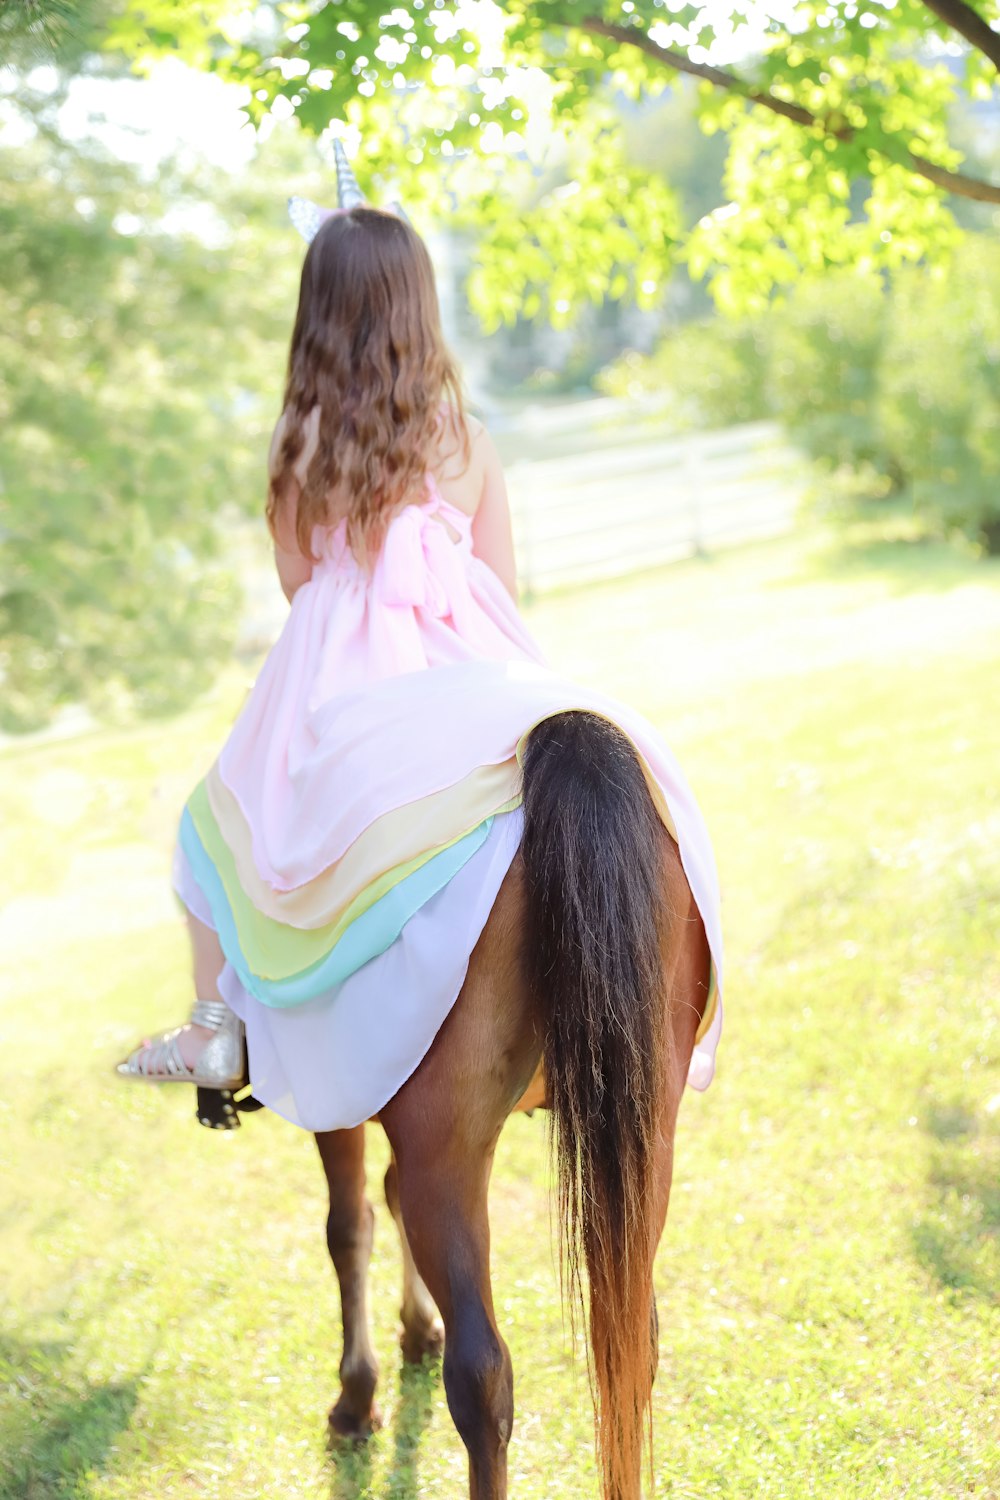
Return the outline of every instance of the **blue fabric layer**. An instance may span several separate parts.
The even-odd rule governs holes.
[[[292,977],[279,980],[262,979],[249,969],[240,946],[235,922],[221,878],[203,845],[186,807],[180,823],[180,841],[193,875],[208,902],[224,954],[248,992],[266,1006],[283,1009],[306,1003],[347,979],[366,962],[387,950],[399,935],[407,921],[461,869],[486,840],[495,819],[491,816],[454,844],[440,852],[382,896],[353,922],[324,958]]]

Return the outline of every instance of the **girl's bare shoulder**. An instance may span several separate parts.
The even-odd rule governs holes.
[[[464,435],[456,414],[449,408],[444,408],[439,430],[429,456],[429,465],[444,499],[473,517],[479,507],[488,473],[497,460],[495,447],[484,424],[473,415],[466,415]]]

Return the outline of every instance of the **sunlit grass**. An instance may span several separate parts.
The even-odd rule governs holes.
[[[1000,570],[930,546],[838,548],[798,538],[538,605],[531,621],[554,659],[642,706],[680,753],[714,832],[723,881],[729,943],[728,1012],[716,1084],[682,1111],[674,1198],[659,1267],[662,1360],[657,1390],[656,1495],[779,1499],[986,1496],[999,1489],[1000,1211],[1000,730],[994,696],[1000,665]],[[187,787],[207,761],[244,689],[236,673],[211,699],[172,724],[7,753],[0,760],[0,813],[4,828],[2,1157],[0,1494],[7,1500],[158,1500],[162,1497],[452,1497],[464,1494],[465,1460],[434,1371],[401,1378],[394,1334],[400,1269],[391,1221],[380,1206],[373,1283],[386,1427],[364,1453],[327,1455],[323,1415],[336,1389],[337,1295],[324,1251],[322,1178],[308,1137],[264,1114],[231,1139],[197,1129],[190,1092],[121,1086],[110,1067],[144,1029],[176,1020],[188,1006],[184,946],[166,881],[173,821]],[[517,1118],[501,1141],[493,1192],[495,1299],[517,1372],[511,1494],[519,1500],[576,1500],[596,1494],[586,1381],[567,1353],[551,1259],[543,1124]],[[373,1196],[385,1153],[372,1131]]]

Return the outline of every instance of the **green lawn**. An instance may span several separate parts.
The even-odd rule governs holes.
[[[657,720],[685,764],[716,838],[729,935],[727,1017],[716,1084],[682,1111],[674,1199],[659,1264],[662,1359],[656,1394],[656,1495],[843,1499],[1000,1496],[1000,569],[929,545],[833,544],[805,536],[536,605],[531,621],[559,665],[609,686]],[[166,884],[173,823],[187,787],[208,760],[244,687],[235,676],[183,720],[6,752],[0,759],[3,963],[0,1246],[0,1494],[7,1500],[166,1500],[170,1497],[450,1500],[464,1493],[465,1459],[434,1370],[401,1375],[395,1340],[400,1261],[391,1223],[380,1204],[373,1281],[386,1427],[363,1453],[329,1455],[323,1418],[337,1386],[337,1296],[323,1241],[323,1183],[310,1138],[262,1113],[231,1138],[197,1128],[191,1093],[120,1085],[110,1067],[145,1029],[178,1020],[188,1005],[184,943]],[[493,1190],[495,1298],[517,1372],[511,1491],[516,1500],[583,1500],[596,1494],[586,1382],[564,1336],[551,1254],[543,1123],[518,1117],[502,1139]],[[372,1130],[373,1192],[385,1152]]]

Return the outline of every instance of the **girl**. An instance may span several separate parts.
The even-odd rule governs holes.
[[[457,371],[443,343],[431,263],[422,241],[402,217],[360,203],[327,218],[306,253],[283,408],[271,448],[268,514],[279,578],[292,609],[221,755],[184,808],[175,871],[175,886],[188,912],[197,1000],[189,1023],[139,1048],[119,1068],[126,1077],[231,1088],[240,1083],[244,1023],[255,1097],[313,1132],[353,1127],[377,1113],[418,1066],[462,987],[468,961],[518,847],[521,826],[519,749],[534,724],[568,709],[587,709],[613,719],[634,742],[661,818],[676,839],[708,934],[717,979],[721,956],[715,876],[707,836],[683,776],[650,727],[631,712],[549,674],[518,613],[511,527],[502,470],[487,431],[464,412]],[[721,1014],[713,998],[706,1010],[689,1079],[703,1089],[711,1079]]]

